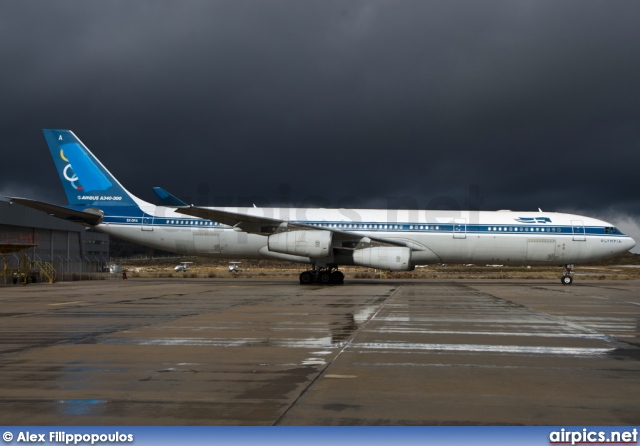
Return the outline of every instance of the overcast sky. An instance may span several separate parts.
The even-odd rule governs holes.
[[[356,207],[462,208],[569,211],[606,219],[639,238],[640,92],[640,1],[625,1],[437,1],[277,0],[178,1],[20,1],[0,2],[0,127],[2,131],[0,192],[65,204],[64,195],[42,134],[41,128],[70,128],[132,193],[153,202],[152,186],[161,186],[190,202],[202,205],[278,205]]]

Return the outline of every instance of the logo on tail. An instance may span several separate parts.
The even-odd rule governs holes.
[[[61,144],[59,155],[63,162],[67,163],[63,169],[62,173],[64,177],[75,190],[80,191],[88,190],[89,191],[104,191],[110,188],[112,184],[99,170],[95,164],[89,159],[85,151],[76,143],[69,143],[65,144]],[[80,182],[79,174],[83,178]],[[86,188],[82,185],[85,184]]]
[[[44,130],[45,136],[65,190],[69,203],[73,205],[82,205],[101,206],[111,204],[135,204],[132,195],[126,191],[108,171],[70,130]]]

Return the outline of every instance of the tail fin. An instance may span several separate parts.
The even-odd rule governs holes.
[[[127,191],[76,136],[71,130],[43,130],[70,205],[85,206],[94,206],[101,207],[111,205],[141,205],[142,201]]]

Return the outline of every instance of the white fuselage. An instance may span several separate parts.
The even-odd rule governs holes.
[[[438,263],[460,263],[520,265],[558,265],[590,262],[628,251],[636,244],[634,240],[618,231],[609,223],[584,216],[547,212],[389,210],[363,209],[260,208],[214,208],[223,211],[288,221],[336,231],[405,242],[411,247],[411,264],[416,265]],[[173,208],[149,205],[141,208],[148,216],[140,218],[109,216],[95,229],[118,237],[158,249],[184,254],[223,258],[262,258],[283,259],[305,263],[316,263],[312,258],[270,252],[267,246],[267,236],[252,234],[213,221],[196,218],[177,213]]]

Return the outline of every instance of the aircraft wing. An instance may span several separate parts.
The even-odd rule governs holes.
[[[103,213],[99,210],[94,208],[83,211],[68,208],[51,204],[30,199],[15,197],[7,197],[11,203],[15,203],[41,211],[59,218],[74,222],[91,226],[95,226],[101,223],[103,218]]]
[[[281,225],[286,222],[282,220],[265,217],[260,217],[201,207],[191,205],[187,207],[177,207],[176,212],[195,217],[211,220],[240,229],[246,232],[264,235],[268,235],[277,232]]]
[[[394,246],[407,247],[417,250],[426,249],[410,241],[367,236],[328,227],[319,227],[307,224],[266,217],[255,216],[208,208],[193,206],[179,207],[176,212],[196,217],[215,221],[241,230],[250,233],[264,235],[269,235],[280,232],[300,230],[320,230],[333,232],[333,241],[342,242],[339,248],[354,249],[371,246]]]

